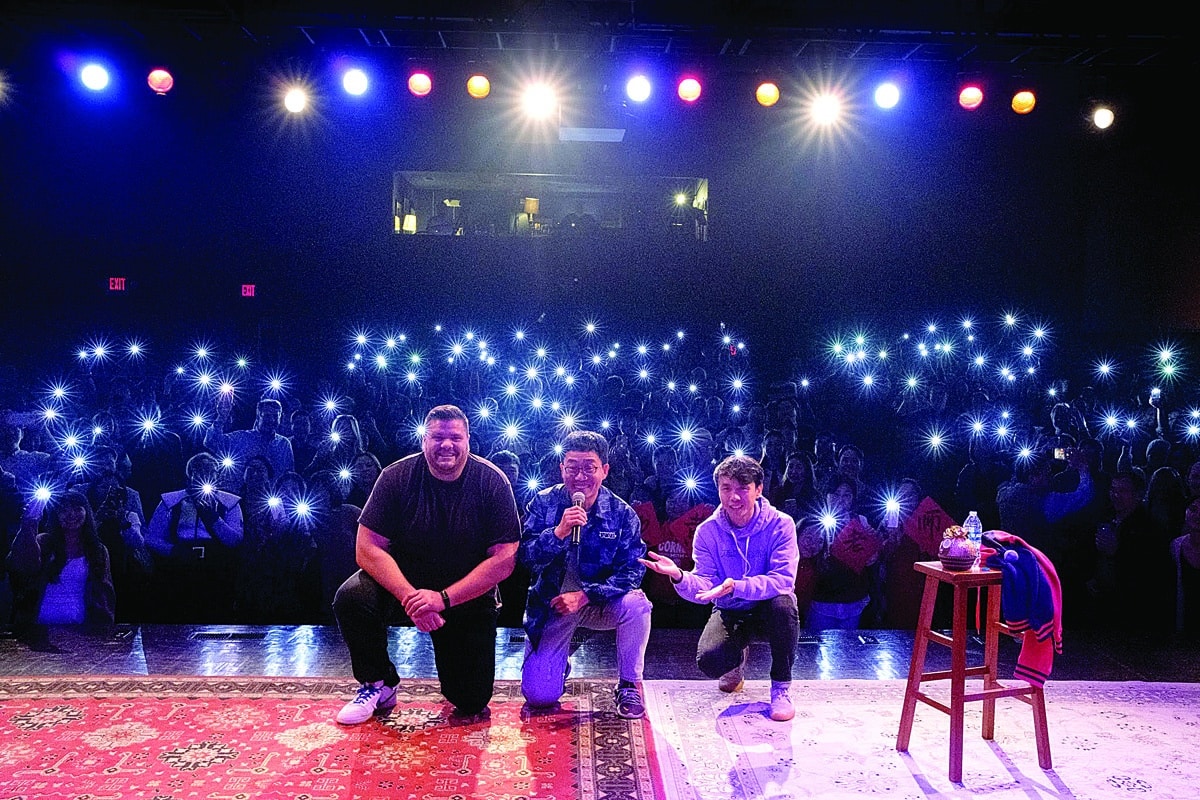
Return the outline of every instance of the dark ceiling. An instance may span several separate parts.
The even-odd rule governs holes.
[[[195,0],[159,4],[7,2],[0,12],[0,46],[19,44],[48,35],[133,42],[157,50],[178,47],[212,53],[360,48],[422,58],[509,58],[546,51],[566,57],[657,57],[737,69],[756,69],[766,65],[808,65],[863,60],[939,65],[962,70],[1006,65],[1016,70],[1059,67],[1103,72],[1152,67],[1176,69],[1197,66],[1197,49],[1182,19],[1182,4],[1129,3],[1112,5],[1039,2],[856,0],[759,0],[678,2],[671,0],[546,0],[539,2],[444,0],[437,2],[220,2]]]

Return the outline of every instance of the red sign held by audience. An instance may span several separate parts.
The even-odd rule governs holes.
[[[936,557],[945,529],[957,523],[932,498],[927,496],[918,505],[916,509],[904,524],[905,535],[917,544],[923,557],[929,558]]]

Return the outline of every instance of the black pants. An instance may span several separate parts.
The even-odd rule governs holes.
[[[716,678],[736,667],[740,662],[743,649],[755,638],[766,639],[770,644],[772,660],[770,676],[772,680],[782,682],[791,681],[799,630],[796,595],[789,593],[756,603],[751,609],[732,611],[714,607],[708,622],[701,634],[697,652],[697,666],[708,676]]]
[[[442,695],[462,714],[475,714],[486,708],[494,693],[497,610],[489,595],[444,611],[445,625],[430,633]],[[399,682],[399,676],[388,652],[388,628],[404,618],[402,606],[394,596],[384,589],[366,572],[359,570],[348,578],[337,591],[333,603],[336,620],[349,649],[355,679],[362,684],[382,680],[390,686]]]

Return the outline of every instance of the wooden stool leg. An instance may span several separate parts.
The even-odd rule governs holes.
[[[997,674],[1000,613],[1000,585],[988,586],[985,592],[980,592],[979,600],[983,601],[986,594],[986,615],[984,625],[985,637],[984,664],[986,668],[984,679],[984,689],[991,689],[1000,687]],[[982,739],[989,740],[994,739],[994,730],[996,701],[995,697],[987,697],[982,702]]]
[[[1037,689],[1031,694],[1030,698],[1033,711],[1039,767],[1047,770],[1052,768],[1052,762],[1047,723],[1047,716],[1043,689]]]
[[[966,670],[967,602],[967,588],[955,585],[953,599],[953,622],[951,655],[950,702],[950,733],[949,778],[953,783],[961,783],[964,739],[964,702]]]
[[[931,628],[937,597],[939,582],[936,577],[927,575],[915,634],[912,659],[909,670],[897,740],[896,749],[903,752],[908,750],[915,713],[924,667],[928,643],[926,632]]]

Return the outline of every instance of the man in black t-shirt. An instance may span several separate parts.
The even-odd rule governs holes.
[[[425,419],[422,451],[391,464],[380,474],[360,517],[355,551],[360,569],[343,583],[334,599],[334,613],[350,651],[354,676],[362,684],[355,698],[340,709],[337,722],[354,725],[394,706],[399,675],[387,652],[387,628],[401,610],[419,630],[430,633],[442,692],[458,716],[473,716],[486,710],[494,691],[497,608],[496,585],[513,571],[521,531],[512,487],[502,470],[469,452],[469,425],[466,415],[454,405],[431,408]]]

